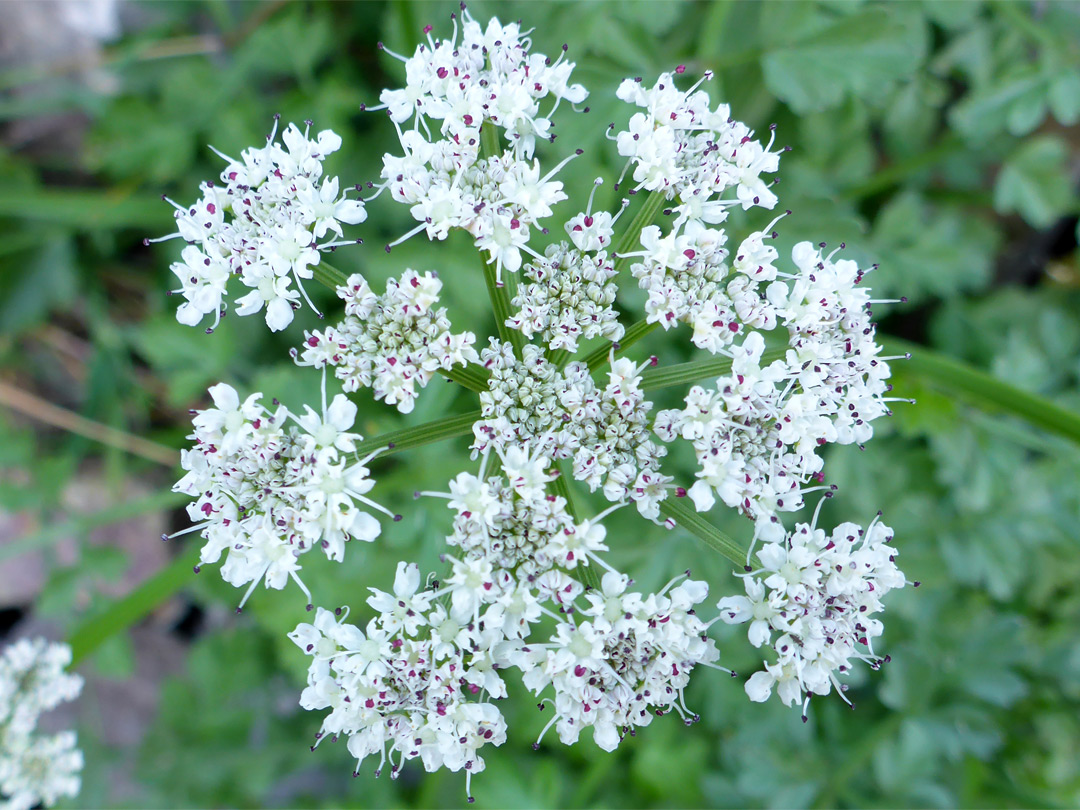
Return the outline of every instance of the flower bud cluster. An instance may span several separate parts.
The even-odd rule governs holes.
[[[322,369],[331,366],[347,393],[372,387],[376,400],[384,400],[405,414],[412,411],[419,388],[424,388],[436,372],[480,361],[473,345],[476,339],[472,332],[453,334],[444,308],[436,308],[442,283],[433,272],[420,274],[410,268],[399,279],[389,279],[383,296],[376,296],[361,274],[354,274],[336,291],[345,304],[345,320],[323,331],[306,332],[302,355],[293,348],[292,355],[298,364]]]
[[[853,660],[866,661],[876,670],[882,659],[873,653],[872,639],[882,635],[882,623],[873,616],[883,610],[882,600],[889,591],[905,586],[905,579],[894,562],[897,550],[889,544],[894,533],[877,519],[865,530],[853,523],[839,524],[830,535],[810,524],[800,524],[791,532],[763,545],[758,554],[762,568],[743,577],[746,596],[724,597],[718,604],[721,619],[728,624],[749,622],[749,641],[756,647],[771,645],[777,659],[747,681],[745,689],[752,701],[766,701],[775,687],[784,704],[805,703],[811,694],[827,695],[834,686],[841,695],[846,688],[837,678],[850,670]]]
[[[641,513],[655,519],[669,479],[659,473],[660,460],[667,450],[652,440],[647,418],[651,407],[640,388],[640,368],[625,358],[613,361],[607,387],[599,390],[584,363],[572,362],[561,371],[544,357],[542,348],[527,343],[520,361],[515,358],[511,346],[492,339],[491,346],[480,353],[483,364],[492,371],[488,390],[480,394],[482,419],[474,425],[474,454],[493,446],[501,450],[517,445],[528,445],[557,459],[571,459],[573,478],[587,483],[591,491],[601,488],[609,501],[635,500]]]
[[[484,30],[463,10],[461,43],[457,42],[457,24],[450,40],[427,39],[410,58],[397,57],[406,63],[407,85],[400,90],[384,90],[380,97],[399,133],[403,156],[385,155],[380,190],[389,189],[393,200],[406,204],[419,225],[388,248],[423,230],[430,239],[446,239],[450,228],[462,228],[474,238],[477,249],[486,252],[500,280],[503,268],[516,273],[522,265],[522,252],[539,256],[529,245],[532,227],[552,213],[551,206],[566,198],[561,182],[550,180],[566,162],[541,177],[540,163],[532,158],[536,138],[553,139],[550,119],[540,114],[540,101],[553,97],[553,110],[563,98],[575,104],[586,97],[583,86],[568,84],[573,64],[560,58],[553,63],[545,55],[529,53],[530,41],[515,23],[503,26],[494,18]],[[494,152],[481,159],[481,126],[501,128],[510,148],[495,145]],[[439,121],[441,139],[432,137],[428,120]],[[402,133],[399,125],[415,117],[419,126]]]
[[[551,351],[563,349],[569,352],[577,352],[579,340],[600,337],[613,341],[619,340],[625,332],[613,307],[617,288],[612,282],[615,276],[613,264],[604,250],[594,253],[583,252],[564,241],[547,247],[544,259],[537,259],[525,266],[523,273],[530,283],[521,286],[512,303],[520,310],[507,321],[507,325],[522,332],[530,340],[537,334]]]
[[[374,540],[380,532],[366,458],[356,458],[355,406],[342,394],[326,405],[325,376],[329,367],[350,394],[362,388],[406,414],[434,374],[477,362],[488,372],[471,445],[480,473],[460,472],[445,491],[416,493],[446,499],[454,513],[445,578],[421,590],[418,566],[400,563],[392,594],[371,588],[373,617],[363,629],[323,609],[289,636],[311,658],[302,706],[328,711],[317,740],[344,734],[358,763],[375,754],[396,773],[407,759],[472,775],[485,768],[479,749],[506,739],[506,722],[492,701],[507,695],[501,671],[517,666],[536,695],[551,689],[552,721],[563,743],[574,743],[585,727],[606,751],[657,715],[673,712],[692,723],[682,695],[694,666],[717,667],[718,651],[694,611],[708,596],[706,583],[679,579],[653,595],[629,591],[630,581],[606,563],[605,514],[628,503],[655,523],[672,489],[706,512],[718,498],[755,521],[762,569],[744,577],[745,594],[718,603],[725,623],[750,622],[750,641],[777,654],[745,687],[752,701],[766,700],[774,688],[787,704],[830,692],[855,661],[879,665],[871,647],[884,594],[904,584],[886,526],[843,524],[828,536],[812,522],[786,534],[779,513],[797,510],[824,479],[821,445],[865,442],[887,407],[889,367],[877,343],[861,269],[805,241],[792,251],[793,272],[779,268],[772,223],[736,241],[722,228],[732,207],[773,209],[778,201],[764,176],[777,172],[780,155],[697,86],[681,92],[667,72],[650,89],[639,79],[623,82],[617,96],[637,108],[615,140],[637,190],[651,195],[613,250],[615,214],[592,209],[599,178],[584,210],[563,223],[567,238],[540,250],[530,243],[567,195],[555,176],[573,155],[544,174],[534,154],[537,139],[553,139],[551,114],[563,99],[576,105],[587,93],[569,80],[574,64],[532,53],[528,31],[493,20],[483,29],[464,9],[449,40],[426,39],[405,62],[406,86],[379,96],[398,134],[401,154],[384,154],[378,191],[409,207],[416,225],[386,250],[417,234],[444,241],[453,227],[466,231],[487,262],[486,279],[502,333],[478,354],[472,332],[452,333],[436,273],[406,270],[378,296],[359,273],[336,289],[346,312],[340,324],[306,333],[293,358],[325,375],[321,411],[268,410],[223,384],[210,390],[216,407],[195,413],[194,447],[182,454],[186,475],[174,488],[194,498],[188,510],[204,540],[203,563],[228,555],[221,573],[233,585],[273,587],[299,580],[299,557],[317,545],[339,562],[348,539]],[[229,162],[223,189],[206,183],[203,201],[178,213],[179,236],[192,243],[174,270],[183,281],[185,324],[221,310],[227,277],[237,274],[252,291],[238,301],[242,315],[264,308],[272,330],[287,326],[323,249],[345,243],[316,241],[366,217],[363,203],[339,196],[336,178],[322,179],[322,159],[341,144],[331,131],[309,136],[290,125],[283,140]],[[646,296],[645,323],[692,327],[691,343],[731,364],[712,386],[693,386],[681,408],[652,413],[641,385],[645,364],[610,354],[606,383],[593,379],[590,361],[566,361],[587,340],[631,341],[616,312],[617,269],[626,264]],[[659,469],[667,451],[662,441],[689,441],[698,460],[697,482],[686,493]],[[576,517],[557,463],[615,506],[585,521]],[[526,276],[512,300],[502,284],[503,269]],[[476,369],[455,377],[474,390],[484,385]],[[440,430],[424,425],[412,436],[430,438]],[[663,227],[650,223],[661,209],[671,220]]]
[[[224,308],[223,299],[229,277],[236,276],[251,291],[236,300],[236,314],[249,315],[265,310],[265,320],[271,330],[278,331],[289,325],[305,291],[301,280],[313,278],[313,267],[320,263],[320,249],[334,247],[332,242],[317,244],[330,232],[341,238],[343,224],[357,224],[367,219],[363,202],[349,199],[340,191],[337,177],[322,177],[324,158],[341,147],[341,137],[326,129],[313,138],[292,123],[282,134],[284,148],[274,140],[277,123],[265,147],[244,149],[238,161],[221,155],[229,163],[221,175],[222,186],[203,182],[201,200],[186,208],[175,204],[178,232],[166,238],[180,237],[190,244],[171,268],[182,284],[177,291],[187,300],[176,311],[179,322],[197,326],[207,314],[214,314],[213,330]]]
[[[49,642],[41,638],[19,640],[5,648],[0,656],[0,805],[11,810],[29,810],[37,805],[52,806],[62,797],[75,797],[80,789],[83,757],[74,731],[65,731],[51,735],[35,733],[40,715],[77,698],[83,687],[82,676],[63,672],[72,660],[71,648],[65,644]]]
[[[347,540],[373,541],[381,532],[380,524],[364,507],[391,514],[365,496],[374,485],[366,465],[373,455],[356,461],[354,450],[359,435],[351,431],[358,408],[341,394],[320,414],[305,405],[305,415],[293,415],[283,404],[268,412],[258,401],[262,394],[255,393],[242,402],[233,387],[220,383],[209,390],[215,407],[194,413],[193,448],[182,451],[181,462],[187,473],[173,488],[195,499],[186,509],[195,525],[181,533],[198,531],[207,542],[201,553],[201,564],[215,563],[227,552],[221,576],[237,588],[250,582],[241,607],[261,580],[268,588],[281,589],[291,577],[311,599],[299,576],[301,556],[317,546],[333,561],[342,561]]]
[[[763,243],[764,233],[756,231],[742,243],[732,264],[728,265],[727,234],[721,229],[709,228],[699,220],[689,219],[678,225],[664,237],[657,226],[646,226],[641,235],[643,250],[626,256],[642,256],[642,261],[632,265],[631,272],[649,296],[645,306],[648,323],[658,323],[666,330],[682,321],[693,327],[693,344],[714,354],[730,353],[730,345],[751,328],[770,330],[776,326],[776,309],[759,293],[759,282],[774,279],[777,271],[771,264],[777,255],[775,249]]]
[[[422,231],[431,239],[445,240],[452,228],[461,228],[473,236],[475,246],[488,254],[488,264],[495,263],[500,280],[502,268],[516,273],[522,265],[522,252],[535,253],[529,246],[533,226],[552,214],[552,206],[566,198],[562,182],[550,180],[563,164],[541,177],[539,162],[517,159],[509,150],[501,155],[466,160],[453,142],[441,141],[429,145],[417,131],[409,131],[401,139],[406,154],[402,159],[389,154],[384,156],[383,188],[389,188],[393,200],[410,205],[410,213],[420,224],[391,244],[388,249]]]
[[[457,511],[452,534],[447,539],[448,545],[462,549],[463,561],[454,561],[454,569],[478,562],[489,570],[500,570],[512,576],[512,581],[496,583],[500,587],[489,595],[495,599],[508,584],[533,582],[556,567],[572,571],[580,564],[587,565],[599,552],[607,550],[604,527],[595,520],[578,523],[569,512],[565,497],[547,492],[547,486],[559,476],[550,470],[551,459],[516,446],[498,451],[503,474],[485,478],[482,470],[479,477],[463,472],[450,482],[450,494],[421,493],[449,498],[449,507]],[[473,597],[468,594],[456,595],[455,601]],[[487,594],[480,593],[481,601],[487,601]]]
[[[692,609],[708,596],[705,583],[687,581],[672,589],[677,579],[657,595],[628,592],[629,579],[610,568],[599,555],[607,549],[602,520],[611,509],[579,524],[568,512],[566,499],[547,490],[556,477],[550,470],[551,458],[514,447],[499,455],[500,475],[484,476],[491,455],[486,453],[479,477],[462,473],[450,483],[450,493],[418,493],[447,499],[456,516],[448,545],[462,550],[462,559],[451,557],[451,574],[442,585],[451,595],[450,614],[458,623],[467,621],[503,634],[503,642],[494,647],[494,663],[501,669],[514,665],[523,671],[525,685],[538,694],[553,685],[555,714],[547,728],[556,723],[563,743],[573,744],[583,728],[593,727],[596,744],[612,751],[625,733],[674,708],[688,721],[694,717],[686,709],[681,695],[695,664],[713,665],[719,654]],[[606,568],[601,590],[588,590],[567,574],[584,565]],[[548,642],[530,642],[530,629],[546,615],[557,620]]]

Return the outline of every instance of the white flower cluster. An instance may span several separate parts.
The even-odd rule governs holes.
[[[341,147],[341,137],[326,129],[313,138],[292,123],[282,134],[283,147],[275,141],[277,123],[265,147],[244,149],[239,160],[221,156],[229,163],[221,175],[222,187],[209,182],[201,185],[202,199],[187,208],[175,203],[178,232],[166,238],[180,237],[190,244],[171,268],[182,284],[177,292],[187,300],[177,310],[177,320],[195,326],[213,312],[215,328],[224,309],[223,299],[229,278],[235,276],[251,291],[236,300],[236,314],[249,315],[265,310],[266,324],[275,332],[289,325],[303,295],[307,299],[301,280],[313,278],[313,267],[320,263],[320,251],[351,242],[318,244],[330,232],[341,238],[343,224],[357,224],[367,219],[363,202],[346,198],[336,177],[322,177],[324,158]]]
[[[693,344],[714,353],[729,354],[732,343],[751,329],[773,329],[777,323],[773,304],[759,292],[759,284],[775,279],[777,251],[766,243],[777,220],[743,240],[730,264],[725,230],[708,226],[725,222],[730,206],[773,208],[778,200],[759,175],[777,171],[780,153],[754,139],[754,131],[732,118],[726,104],[713,109],[708,94],[695,86],[686,92],[679,91],[671,74],[662,74],[653,88],[646,91],[639,80],[627,80],[619,87],[618,97],[647,110],[635,114],[617,138],[619,152],[630,159],[638,189],[647,189],[673,202],[674,223],[666,234],[655,224],[643,228],[640,238],[642,250],[622,255],[642,258],[630,268],[640,287],[649,294],[646,306],[647,320],[669,329],[680,321],[693,326]],[[723,196],[734,187],[736,200]]]
[[[721,104],[712,110],[709,95],[698,88],[700,81],[687,91],[679,91],[671,73],[663,73],[651,89],[646,89],[640,79],[626,79],[616,92],[620,99],[644,109],[631,117],[627,130],[620,132],[616,138],[619,154],[629,158],[634,167],[633,177],[638,189],[661,192],[669,200],[676,201],[679,215],[712,223],[722,222],[727,216],[727,208],[736,203],[718,198],[730,188],[735,187],[737,202],[745,209],[757,206],[772,209],[778,200],[759,175],[774,172],[778,169],[779,152],[771,152],[772,138],[766,147],[754,138],[754,131],[731,117],[729,105]],[[711,79],[713,74],[707,71],[702,81]],[[680,75],[685,70],[681,66],[674,71]]]
[[[378,613],[363,630],[319,607],[314,624],[300,624],[289,636],[312,660],[300,705],[309,710],[331,709],[318,733],[316,745],[327,736],[347,735],[349,752],[361,762],[370,755],[380,754],[377,775],[388,758],[393,777],[405,761],[419,757],[428,772],[444,767],[452,771],[466,770],[467,783],[486,766],[479,749],[489,743],[496,746],[505,741],[506,723],[490,699],[506,696],[505,686],[492,665],[492,645],[504,637],[494,628],[488,628],[483,621],[464,623],[434,602],[435,592],[418,590],[420,579],[416,564],[399,563],[392,595],[372,588],[373,596],[366,601]]]
[[[35,733],[40,715],[77,698],[83,687],[82,676],[63,672],[73,659],[71,649],[67,645],[36,638],[19,640],[5,648],[0,656],[0,805],[7,810],[29,810],[37,805],[52,806],[60,797],[75,797],[80,789],[83,757],[74,731],[65,731],[52,735]]]
[[[531,343],[524,346],[521,360],[517,360],[510,345],[492,339],[491,346],[480,353],[483,365],[491,371],[488,390],[480,394],[482,419],[474,424],[474,456],[490,446],[500,449],[524,445],[559,459],[571,459],[573,478],[586,482],[592,492],[600,487],[611,502],[632,498],[643,515],[655,519],[671,478],[659,473],[660,461],[667,449],[652,440],[647,420],[652,404],[644,399],[640,386],[640,372],[651,360],[639,367],[625,358],[613,360],[607,387],[599,390],[584,363],[571,362],[561,371],[543,356],[543,349]]]
[[[689,218],[662,237],[659,226],[644,227],[641,236],[642,251],[622,255],[642,257],[642,261],[631,265],[631,272],[648,295],[645,307],[648,322],[660,324],[666,331],[680,322],[693,326],[693,344],[714,354],[730,353],[730,345],[750,328],[770,330],[776,326],[776,308],[759,293],[759,283],[776,278],[776,269],[772,264],[778,254],[773,246],[764,244],[774,221],[765,231],[752,233],[740,246],[734,261],[728,266],[725,230],[710,228],[699,220]]]
[[[173,488],[195,499],[186,509],[195,525],[173,536],[198,531],[207,542],[202,550],[201,564],[215,563],[227,551],[222,577],[236,587],[251,583],[241,602],[241,608],[261,580],[268,588],[282,589],[291,577],[312,601],[298,574],[301,556],[318,546],[330,560],[341,562],[348,540],[372,541],[382,532],[379,522],[360,506],[394,515],[365,496],[374,485],[366,465],[375,454],[356,460],[354,443],[363,437],[351,432],[358,407],[340,394],[320,414],[307,407],[304,415],[294,415],[280,403],[272,413],[257,402],[263,396],[257,392],[241,402],[234,388],[220,383],[209,390],[216,407],[194,412],[193,448],[182,451],[181,464],[188,472]]]
[[[626,590],[630,580],[624,575],[609,571],[604,575],[600,591],[585,594],[588,606],[574,613],[581,618],[560,622],[547,644],[527,644],[509,658],[525,672],[524,684],[538,695],[551,684],[554,691],[554,714],[541,736],[554,724],[563,744],[575,744],[583,728],[592,727],[594,742],[605,751],[614,750],[628,731],[648,725],[656,717],[674,710],[689,724],[699,718],[685,707],[683,692],[696,665],[712,665],[720,656],[712,640],[706,635],[707,625],[694,615],[694,607],[708,597],[707,583],[689,580],[647,596]]]
[[[560,58],[553,62],[542,54],[529,54],[530,41],[515,23],[503,26],[493,18],[485,31],[463,10],[461,40],[457,41],[457,24],[450,40],[427,39],[409,59],[395,55],[406,64],[407,86],[401,90],[383,90],[381,101],[398,129],[404,155],[384,155],[380,192],[388,188],[394,201],[407,204],[418,225],[386,249],[424,230],[429,239],[445,239],[451,228],[462,228],[474,238],[477,248],[486,252],[500,279],[503,268],[516,273],[522,264],[522,251],[536,255],[528,245],[533,225],[552,214],[551,206],[566,198],[561,182],[550,180],[566,162],[541,177],[540,163],[532,158],[536,138],[553,139],[550,119],[540,114],[540,101],[552,96],[553,110],[563,98],[575,104],[587,96],[582,85],[568,85],[573,64]],[[510,148],[497,147],[498,153],[480,157],[483,125],[501,128]],[[440,139],[433,139],[428,120],[440,121]],[[403,133],[399,125],[415,117],[418,126]]]
[[[514,587],[515,583],[532,582],[555,567],[572,570],[606,549],[604,528],[594,520],[578,524],[567,510],[567,500],[561,496],[547,493],[546,486],[558,476],[549,470],[551,460],[539,454],[529,454],[527,444],[524,449],[515,445],[499,451],[503,474],[485,479],[483,469],[478,477],[463,472],[450,482],[449,493],[420,493],[449,499],[451,508],[457,511],[452,535],[447,538],[447,544],[463,549],[463,560],[454,562],[455,577],[476,563],[485,573],[497,568],[511,574],[490,597],[498,597],[505,586]],[[486,602],[485,594],[460,593],[453,598],[458,602],[476,597]]]
[[[582,85],[568,83],[575,64],[560,57],[553,62],[541,53],[530,53],[531,41],[516,22],[504,26],[493,17],[484,30],[463,8],[459,43],[457,20],[454,16],[454,31],[450,39],[432,39],[429,26],[427,43],[419,45],[411,58],[391,54],[406,64],[407,87],[397,90],[383,89],[380,99],[395,123],[404,123],[414,118],[428,131],[428,120],[439,121],[442,137],[459,145],[462,151],[478,152],[481,126],[486,120],[501,128],[517,156],[531,157],[537,138],[550,139],[552,123],[549,117],[563,99],[573,104],[583,101],[588,93]],[[540,102],[550,97],[555,101],[547,115],[541,115]]]
[[[853,261],[827,258],[807,242],[796,245],[792,254],[799,273],[771,283],[767,294],[779,320],[788,329],[788,348],[784,356],[762,366],[766,342],[759,332],[748,333],[741,346],[732,347],[732,373],[719,378],[711,390],[695,385],[686,398],[686,409],[662,412],[657,415],[655,431],[668,442],[680,437],[693,443],[701,468],[690,494],[700,512],[712,508],[717,494],[726,504],[758,520],[770,520],[779,511],[795,511],[803,506],[808,483],[815,477],[820,481],[823,463],[817,448],[828,443],[859,443],[870,439],[873,420],[887,413],[889,365],[879,355],[870,316],[869,292],[857,285],[864,275]]]
[[[322,411],[295,415],[276,403],[273,412],[222,384],[210,390],[216,407],[195,413],[194,447],[182,455],[187,474],[175,487],[195,499],[187,509],[205,541],[203,564],[228,555],[221,572],[232,585],[273,588],[299,578],[299,557],[318,545],[331,560],[341,561],[348,539],[373,541],[382,529],[369,510],[391,513],[367,498],[373,482],[352,430],[358,408],[343,394],[325,402],[328,366],[348,393],[371,387],[375,398],[408,414],[430,379],[440,371],[480,394],[480,416],[473,425],[473,458],[483,457],[478,475],[462,471],[443,492],[416,493],[446,499],[454,513],[445,578],[422,590],[417,566],[400,563],[392,594],[371,588],[373,617],[362,629],[323,609],[289,635],[311,659],[302,706],[328,712],[317,740],[344,734],[358,763],[377,753],[394,773],[409,759],[473,775],[486,767],[479,749],[505,741],[507,724],[493,702],[507,695],[502,671],[515,666],[536,695],[551,689],[552,725],[564,743],[574,743],[585,727],[606,751],[657,715],[673,712],[692,722],[682,694],[696,665],[717,668],[718,653],[695,609],[709,594],[705,582],[674,580],[659,593],[641,594],[599,556],[608,549],[602,518],[628,502],[654,523],[682,508],[664,501],[673,490],[705,512],[719,499],[756,521],[751,547],[761,539],[761,570],[744,577],[746,595],[719,601],[724,622],[750,622],[750,641],[777,653],[745,686],[751,700],[766,700],[774,688],[788,705],[830,691],[855,661],[880,663],[871,646],[885,593],[904,584],[886,526],[842,524],[829,537],[812,522],[787,535],[779,515],[799,508],[824,479],[821,445],[865,442],[887,410],[889,366],[877,346],[863,270],[804,241],[793,249],[793,272],[780,267],[773,222],[737,241],[722,228],[732,207],[773,209],[778,201],[764,176],[777,172],[780,155],[696,85],[682,92],[667,72],[649,89],[639,79],[623,82],[617,96],[638,108],[614,139],[644,203],[614,250],[617,213],[593,210],[598,178],[586,205],[562,224],[567,237],[541,249],[530,244],[567,194],[555,176],[572,156],[544,174],[534,154],[537,140],[553,140],[551,114],[561,101],[582,102],[587,91],[569,82],[573,63],[531,52],[530,32],[492,20],[484,29],[464,10],[448,40],[428,39],[405,62],[406,86],[379,96],[398,133],[402,154],[384,154],[378,191],[409,207],[416,226],[386,249],[422,232],[432,241],[462,228],[481,253],[501,336],[477,354],[473,332],[452,333],[436,273],[406,270],[378,296],[359,273],[337,288],[346,316],[331,328],[306,333],[293,358],[323,372]],[[203,201],[177,215],[181,236],[191,243],[174,269],[184,282],[180,320],[193,323],[220,309],[226,279],[235,274],[253,291],[239,300],[241,315],[265,309],[272,330],[287,326],[320,253],[346,242],[316,242],[366,218],[363,203],[340,196],[336,179],[321,179],[323,157],[341,145],[332,132],[309,136],[290,126],[281,146],[247,151],[224,172],[225,190],[206,184]],[[644,363],[615,356],[657,324],[668,330],[682,323],[723,372],[712,386],[693,386],[682,407],[653,414],[643,388]],[[660,470],[667,448],[654,437],[690,442],[698,460],[697,480],[687,493]],[[615,308],[618,274],[625,264],[647,297],[644,322],[625,330]],[[590,519],[577,518],[557,464],[614,505]],[[584,360],[570,356],[596,338],[612,342]],[[526,276],[514,295],[502,285],[502,270]],[[423,442],[440,432],[438,424],[405,431]],[[608,352],[607,382],[592,377],[602,352]],[[651,224],[662,210],[671,224]]]
[[[378,614],[363,631],[319,608],[314,624],[301,624],[290,636],[312,659],[301,703],[307,710],[331,709],[316,739],[349,735],[349,751],[360,760],[379,752],[379,771],[388,758],[395,774],[403,761],[419,757],[428,771],[444,766],[471,775],[485,768],[477,749],[506,741],[506,723],[491,700],[507,696],[501,670],[521,668],[526,686],[538,694],[553,686],[555,715],[545,730],[556,724],[563,743],[576,743],[582,729],[592,727],[595,742],[607,751],[615,748],[625,734],[672,710],[689,722],[697,718],[685,706],[683,692],[695,665],[714,666],[719,654],[693,609],[707,598],[707,584],[676,578],[657,595],[628,592],[629,578],[610,569],[598,555],[606,550],[603,514],[579,523],[568,514],[566,499],[549,493],[551,458],[514,447],[499,457],[501,475],[485,476],[491,453],[486,454],[479,476],[463,473],[450,482],[450,493],[416,493],[446,499],[456,515],[448,545],[461,550],[461,558],[449,555],[451,574],[431,590],[418,592],[421,577],[416,565],[399,563],[392,595],[373,588],[368,603]],[[589,592],[567,573],[594,563],[606,568],[601,590]],[[545,616],[558,620],[548,642],[531,643],[530,631]]]
[[[749,622],[749,641],[756,647],[771,644],[777,659],[747,681],[745,690],[752,701],[766,701],[775,686],[785,705],[803,703],[804,717],[810,694],[827,695],[834,686],[843,698],[845,687],[837,678],[851,669],[852,659],[866,661],[876,670],[883,659],[873,653],[872,640],[882,634],[882,622],[872,617],[883,609],[881,600],[893,589],[904,587],[906,581],[894,562],[897,550],[889,544],[893,536],[892,530],[876,519],[865,531],[854,523],[839,524],[830,535],[812,525],[798,524],[793,532],[763,546],[758,555],[762,568],[743,577],[746,596],[724,597],[718,604],[721,619],[729,624]]]
[[[445,308],[436,308],[442,283],[433,272],[420,274],[410,268],[398,279],[389,279],[383,296],[377,296],[360,274],[354,274],[336,291],[345,303],[345,320],[323,331],[305,332],[305,343],[298,363],[321,369],[331,366],[347,393],[363,388],[372,388],[376,399],[383,399],[404,414],[412,411],[419,388],[425,387],[436,371],[480,361],[473,345],[476,339],[472,332],[452,333]]]
[[[573,243],[560,242],[548,246],[543,256],[524,266],[523,273],[530,283],[520,288],[512,303],[520,310],[506,322],[508,326],[521,332],[530,339],[537,334],[550,350],[578,351],[578,340],[600,337],[613,341],[619,340],[625,332],[613,308],[616,292],[614,264],[606,250],[611,243],[613,218],[606,212],[591,214],[591,200],[586,212],[570,219],[565,227]]]

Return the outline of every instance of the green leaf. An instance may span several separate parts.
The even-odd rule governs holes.
[[[669,497],[660,503],[660,513],[674,521],[676,526],[681,526],[708,546],[741,567],[747,565],[747,549],[704,519],[688,503],[688,498],[677,498]],[[751,564],[756,566],[760,565],[755,556],[750,559]]]
[[[1009,108],[1006,123],[1008,131],[1013,135],[1019,137],[1029,134],[1041,124],[1047,112],[1047,101],[1044,87],[1038,86],[1028,91],[1012,103]]]
[[[51,309],[65,307],[76,297],[78,290],[76,250],[73,240],[60,235],[52,235],[31,258],[18,261],[19,270],[0,273],[0,331],[14,333],[37,324],[45,319]]]
[[[176,507],[183,501],[183,497],[173,492],[160,492],[140,499],[121,503],[92,513],[56,523],[36,532],[0,546],[0,562],[24,553],[35,551],[69,537],[82,535],[94,529],[120,522],[142,514],[164,510]]]
[[[839,106],[847,93],[866,99],[881,95],[893,82],[910,76],[921,63],[927,48],[926,26],[922,16],[893,6],[868,8],[846,15],[830,15],[807,3],[769,3],[762,7],[761,28],[770,43],[762,60],[765,82],[769,89],[799,114]]]
[[[1032,92],[1041,92],[1044,78],[1032,68],[1025,66],[978,88],[967,95],[949,110],[950,122],[956,130],[969,139],[983,141],[1006,128],[1013,105]]]
[[[955,207],[929,204],[919,195],[912,191],[895,195],[882,209],[875,223],[871,245],[873,257],[881,266],[868,278],[876,296],[905,296],[913,302],[930,296],[947,297],[964,290],[981,288],[990,280],[998,232],[988,224]]]
[[[122,190],[100,191],[49,189],[29,189],[18,190],[0,189],[0,217],[50,222],[79,230],[125,228],[152,230],[168,229],[172,221],[171,208],[157,197],[127,192]]]
[[[994,190],[994,207],[1001,213],[1017,212],[1032,225],[1038,228],[1048,227],[1067,210],[1073,198],[1068,169],[1068,148],[1060,138],[1044,136],[1027,141],[1011,155],[1004,165],[997,179]]]
[[[1064,126],[1072,126],[1080,121],[1080,70],[1072,69],[1061,74],[1052,81],[1048,94],[1048,102],[1055,118]]]

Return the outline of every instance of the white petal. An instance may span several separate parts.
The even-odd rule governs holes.
[[[337,220],[346,224],[354,225],[364,222],[367,218],[367,214],[366,209],[362,201],[345,199],[337,203],[334,215]]]
[[[205,313],[199,309],[196,305],[191,302],[185,302],[178,307],[176,314],[177,321],[182,324],[189,326],[197,326],[203,318]]]
[[[212,398],[216,407],[221,410],[228,411],[233,411],[239,408],[239,399],[236,390],[230,385],[224,383],[220,383],[207,390]]]
[[[292,322],[294,315],[291,304],[285,299],[279,297],[270,302],[267,307],[266,322],[271,331],[280,331],[284,329]]]
[[[358,406],[343,394],[337,394],[333,400],[327,411],[327,421],[339,431],[346,431],[354,425]]]
[[[367,513],[358,510],[352,522],[350,532],[353,538],[366,542],[370,542],[376,539],[381,532],[381,525],[374,517]]]
[[[763,702],[768,699],[771,693],[775,680],[771,674],[766,671],[759,671],[752,676],[745,684],[745,690],[749,698],[755,702]]]
[[[705,481],[699,480],[689,489],[687,493],[695,505],[695,509],[699,512],[704,512],[708,511],[715,505],[715,499],[712,489]]]

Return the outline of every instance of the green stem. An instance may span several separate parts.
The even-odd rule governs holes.
[[[653,222],[666,201],[662,193],[656,192],[647,192],[647,197],[628,227],[615,244],[613,254],[617,257],[614,266],[616,277],[626,266],[632,260],[628,257],[620,259],[621,254],[629,252],[639,244],[640,237],[642,230]]]
[[[487,370],[474,364],[469,364],[463,367],[455,366],[448,370],[440,369],[440,373],[448,379],[457,383],[468,389],[477,393],[487,391],[490,375]]]
[[[485,158],[490,158],[501,154],[502,152],[499,136],[496,125],[489,120],[485,120],[481,127],[480,135],[481,137],[481,155]]]
[[[652,332],[659,326],[658,322],[649,323],[644,320],[641,320],[627,328],[623,336],[619,341],[606,343],[589,354],[583,359],[590,371],[594,371],[608,362],[610,351],[614,347],[616,357],[631,346]]]
[[[498,333],[501,340],[508,342],[513,346],[516,356],[521,357],[525,337],[519,332],[510,328],[506,323],[512,312],[511,303],[516,285],[516,279],[512,273],[507,273],[504,278],[497,280],[497,269],[494,263],[489,263],[481,252],[483,271],[488,294],[492,304]],[[502,153],[497,127],[491,121],[485,121],[481,127],[481,155],[487,159]]]
[[[983,410],[997,410],[1017,416],[1030,424],[1080,444],[1080,414],[1065,408],[1046,398],[1021,390],[990,374],[958,360],[897,338],[880,336],[879,340],[888,354],[911,354],[911,358],[903,366],[905,372],[921,377],[938,387]]]
[[[346,285],[347,279],[346,275],[324,259],[320,259],[319,264],[313,267],[313,278],[320,283],[336,291],[337,287]]]
[[[705,379],[713,378],[730,372],[732,364],[731,358],[721,356],[664,367],[647,369],[642,374],[641,390],[651,390],[692,383]],[[763,352],[759,365],[765,366],[785,356],[788,347],[783,347]]]
[[[558,350],[545,352],[547,360],[560,370],[564,368],[570,357],[570,352],[564,348]]]
[[[500,283],[496,278],[496,268],[494,264],[485,262],[482,253],[481,258],[483,262],[483,272],[488,293],[493,309],[498,333],[501,340],[508,342],[513,346],[516,356],[520,358],[522,354],[521,350],[524,343],[524,335],[520,332],[509,327],[506,323],[511,314],[511,298],[509,287],[510,274]]]
[[[660,510],[663,515],[673,520],[677,526],[681,526],[714,550],[741,567],[747,564],[747,549],[704,519],[688,504],[686,498],[667,497],[660,505]],[[751,564],[757,567],[761,565],[755,557],[751,557]]]
[[[462,415],[436,420],[416,426],[399,429],[366,439],[356,444],[356,454],[362,456],[381,448],[387,448],[382,455],[394,453],[471,433],[473,425],[482,418],[480,411],[476,411]]]
[[[569,484],[568,475],[565,470],[566,462],[557,462],[556,465],[559,473],[552,485],[556,494],[564,498],[567,504],[566,509],[575,522],[579,522],[580,518],[573,499]],[[575,569],[568,571],[570,575],[587,587],[599,590],[600,582],[593,565],[583,565],[579,564]]]

